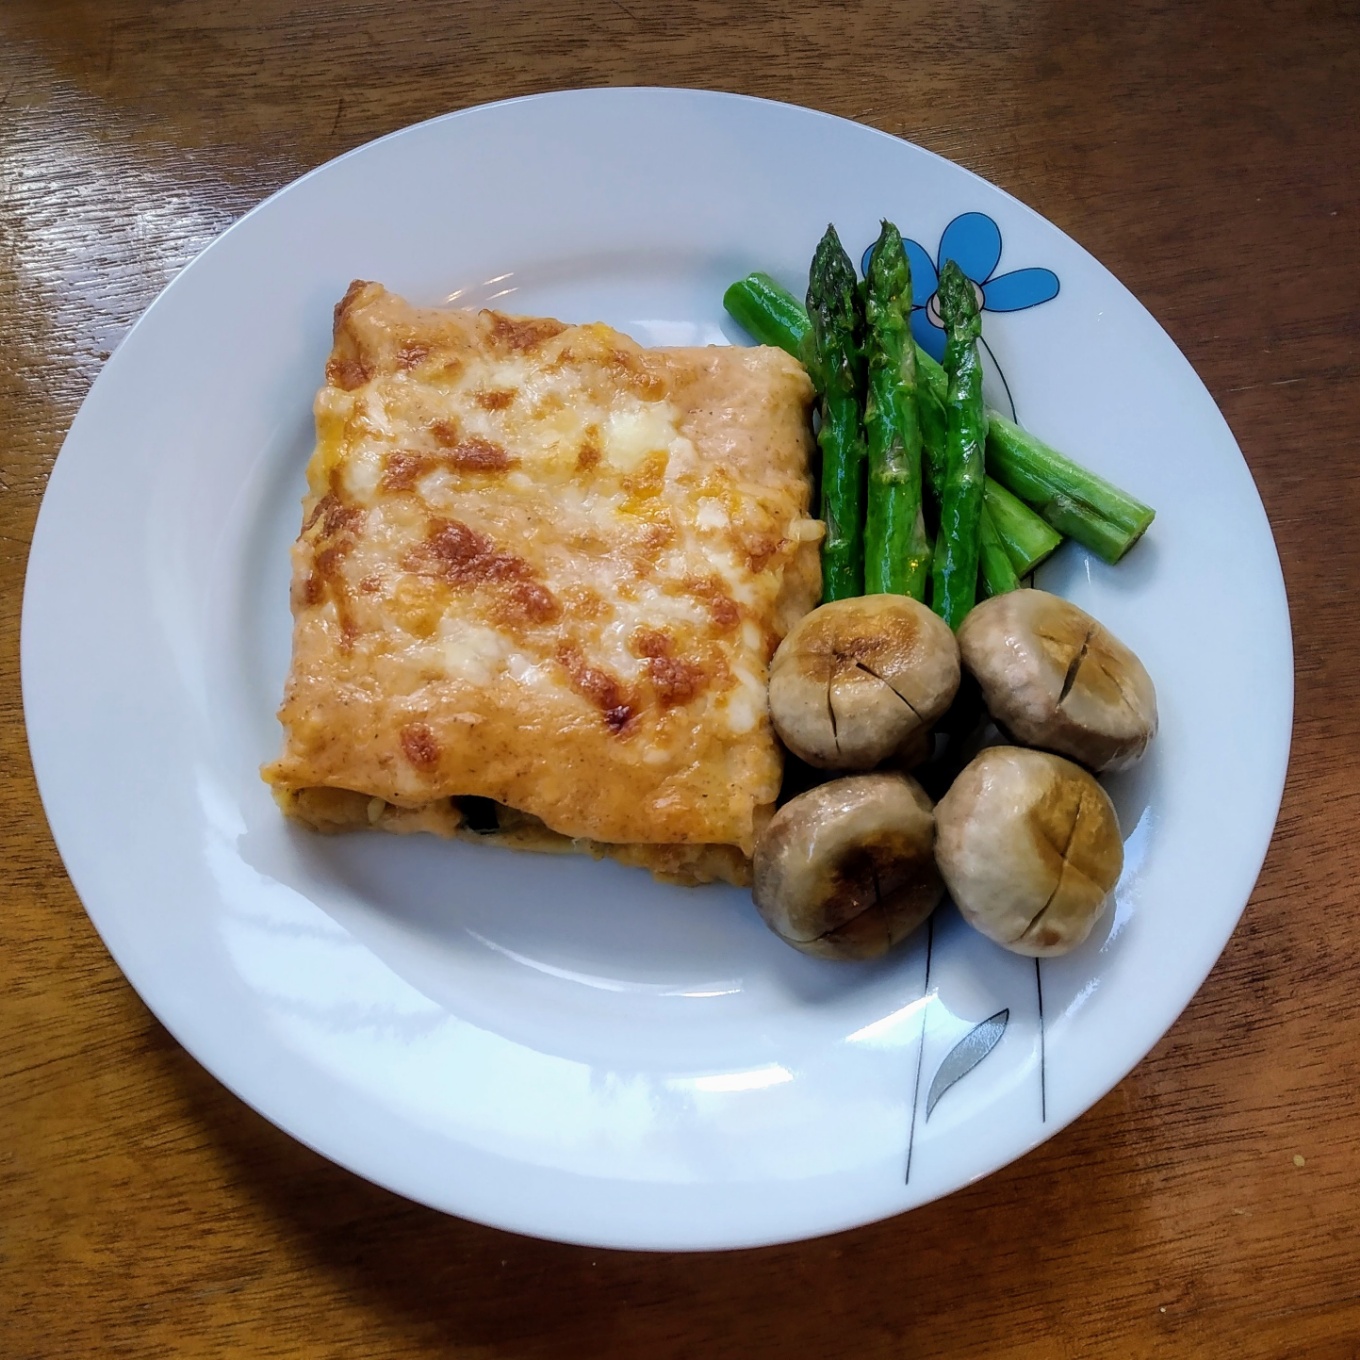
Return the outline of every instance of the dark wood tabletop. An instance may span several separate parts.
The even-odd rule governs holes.
[[[4,895],[0,918],[0,1353],[9,1360],[55,1357],[754,1357],[1360,1357],[1360,556],[1360,13],[1354,0],[883,3],[414,0],[8,0],[0,10],[0,658]],[[79,906],[37,802],[19,702],[19,617],[26,555],[45,482],[69,424],[105,359],[166,282],[236,217],[299,174],[362,142],[432,115],[505,96],[600,83],[705,86],[803,103],[903,136],[971,168],[1040,210],[1111,269],[1169,330],[1223,410],[1256,479],[1279,546],[1295,628],[1297,695],[1292,761],[1277,831],[1244,918],[1210,978],[1170,1033],[1114,1092],[1028,1157],[946,1200],[878,1225],[792,1246],[692,1255],[591,1250],[523,1238],[440,1215],[359,1180],[291,1140],[224,1089],[173,1041],[124,980]]]

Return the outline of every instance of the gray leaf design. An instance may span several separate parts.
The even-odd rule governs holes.
[[[926,1116],[928,1120],[937,1102],[949,1089],[977,1066],[991,1051],[1002,1038],[1009,1020],[1009,1009],[1005,1008],[978,1024],[953,1047],[943,1060],[932,1081],[927,1095]]]

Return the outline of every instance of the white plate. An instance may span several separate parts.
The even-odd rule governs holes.
[[[962,169],[886,134],[795,107],[695,91],[607,89],[549,95],[469,110],[396,133],[311,173],[249,214],[177,277],[107,363],[74,424],[53,472],[31,550],[22,632],[25,715],[45,808],[74,885],[117,962],[153,1011],[201,1062],[266,1117],[335,1161],[414,1200],[493,1225],[567,1241],[631,1247],[702,1248],[777,1242],[860,1224],[930,1201],[1020,1156],[1092,1105],[1163,1035],[1211,968],[1245,905],[1271,834],[1287,762],[1293,661],[1282,578],[1261,503],[1228,428],[1185,359],[1135,299],[1090,256],[1029,209]],[[1158,507],[1150,536],[1114,570],[1067,547],[1042,580],[1092,610],[1142,655],[1160,690],[1162,733],[1138,770],[1111,783],[1127,835],[1127,866],[1115,904],[1084,949],[1038,968],[973,936],[950,910],[887,962],[857,967],[809,961],[768,935],[742,891],[663,888],[638,870],[411,838],[317,838],[284,824],[256,773],[281,738],[273,717],[289,657],[288,564],[333,305],[353,277],[376,278],[403,295],[608,322],[649,343],[739,341],[719,302],[727,282],[762,267],[800,290],[812,248],[829,219],[856,253],[887,214],[931,252],[951,219],[986,213],[1004,239],[997,275],[1032,266],[1056,273],[1062,291],[1040,307],[985,315],[986,336],[1024,423]]]

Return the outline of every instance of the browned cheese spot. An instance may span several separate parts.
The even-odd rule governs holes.
[[[630,640],[631,649],[638,657],[649,658],[667,657],[673,653],[674,639],[670,634],[660,629],[652,628],[641,628],[636,630]]]
[[[491,441],[475,437],[457,443],[433,455],[410,450],[394,450],[386,455],[380,484],[383,490],[393,492],[412,490],[420,478],[430,471],[441,466],[463,473],[488,473],[504,471],[516,465],[517,461],[501,446]]]
[[[339,575],[341,563],[347,550],[347,545],[333,544],[323,548],[314,555],[314,574],[326,585],[334,581]]]
[[[372,376],[373,370],[361,343],[350,324],[350,314],[368,285],[356,279],[333,311],[333,349],[326,366],[327,381],[332,385],[346,391],[352,391],[366,383]]]
[[[504,410],[513,402],[516,395],[516,390],[511,388],[480,389],[471,395],[474,403],[482,409],[488,411],[497,411]]]
[[[628,387],[644,399],[654,401],[662,399],[666,395],[667,387],[665,379],[651,364],[644,355],[621,348],[615,348],[608,356],[609,365]]]
[[[769,533],[749,532],[741,536],[742,546],[751,570],[759,573],[779,551],[784,541],[779,535]]]
[[[707,676],[701,667],[690,661],[673,657],[649,658],[648,670],[662,708],[667,708],[687,704],[699,695],[706,686]]]
[[[364,512],[361,507],[346,503],[332,491],[323,498],[324,511],[321,520],[321,533],[327,537],[351,536],[357,530],[363,519]]]
[[[510,584],[504,593],[502,612],[511,618],[541,624],[550,622],[560,617],[562,610],[559,602],[549,589],[535,581],[517,581]]]
[[[673,543],[676,537],[675,529],[671,523],[663,521],[654,521],[646,526],[640,535],[642,546],[649,554],[653,554]]]
[[[380,484],[382,490],[390,492],[411,490],[416,482],[431,466],[431,459],[425,454],[407,450],[393,450],[385,456]]]
[[[525,559],[497,547],[491,539],[457,520],[436,519],[431,522],[425,541],[415,551],[416,567],[430,569],[453,585],[530,579],[531,571]]]
[[[333,600],[340,629],[342,649],[349,650],[359,631],[352,616],[350,599],[342,571],[343,560],[354,546],[356,533],[363,519],[363,509],[345,502],[340,492],[338,474],[331,478],[332,489],[318,500],[304,525],[303,534],[308,540],[314,554],[312,569],[302,585],[301,596],[304,606],[313,607],[321,605],[328,597]]]
[[[399,346],[396,352],[396,362],[398,367],[405,370],[414,368],[426,359],[431,351],[431,347],[426,344],[414,341],[408,341]]]
[[[462,438],[461,428],[454,418],[446,418],[433,421],[429,427],[429,431],[435,442],[442,447],[451,448],[458,444]]]
[[[354,356],[346,357],[337,353],[332,355],[327,363],[325,372],[328,383],[332,386],[345,391],[353,391],[367,383],[372,375],[371,369],[361,357]]]
[[[326,365],[326,377],[329,384],[346,391],[352,391],[369,381],[373,374],[373,368],[358,338],[349,325],[349,316],[360,296],[371,285],[361,280],[354,280],[334,310],[333,349]]]
[[[479,437],[472,437],[459,442],[448,449],[443,460],[459,471],[493,472],[506,470],[517,462],[501,444]]]
[[[683,587],[686,592],[706,605],[714,625],[722,633],[731,632],[740,621],[740,609],[727,592],[723,582],[716,576],[689,577],[684,580]]]
[[[630,640],[633,652],[647,660],[648,673],[662,709],[689,703],[706,687],[709,678],[701,665],[675,656],[675,638],[670,634],[660,629],[639,629]]]
[[[575,464],[577,472],[588,472],[599,464],[603,456],[603,450],[600,442],[598,427],[592,424],[588,429],[578,449]]]
[[[369,282],[357,279],[352,281],[343,297],[336,305],[333,311],[333,329],[338,330],[361,293],[369,287]]]
[[[486,322],[489,337],[492,343],[504,350],[515,352],[526,352],[534,349],[546,341],[562,333],[567,327],[561,323],[548,318],[523,318],[511,317],[488,309],[481,314]]]
[[[522,557],[499,548],[489,537],[456,520],[433,519],[425,540],[409,555],[406,564],[408,570],[425,575],[434,575],[455,586],[493,585],[501,587],[498,614],[507,620],[546,623],[560,616],[561,605],[549,589],[535,579],[534,571]]]
[[[623,734],[635,715],[633,701],[626,688],[618,678],[587,664],[578,649],[564,643],[557,651],[557,659],[566,672],[574,688],[598,708],[608,729],[615,734]]]
[[[334,602],[337,620],[340,630],[340,643],[342,651],[349,651],[360,632],[352,614],[350,597],[342,572],[343,559],[353,545],[350,540],[342,540],[323,547],[315,553],[313,568],[304,587],[306,604],[318,606],[328,597]]]
[[[400,734],[400,743],[404,754],[410,763],[419,769],[428,770],[437,766],[440,758],[440,748],[432,730],[425,723],[416,722],[403,725]]]

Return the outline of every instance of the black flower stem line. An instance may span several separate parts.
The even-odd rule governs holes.
[[[1040,959],[1036,956],[1035,961],[1036,990],[1038,1005],[1038,1018],[1040,1057],[1040,1073],[1041,1123],[1046,1123],[1046,1052],[1043,1004],[1043,995]]]
[[[979,342],[986,351],[991,361],[993,370],[999,379],[1005,394],[1011,420],[1018,423],[1018,417],[1013,396],[1010,390],[1008,382],[993,352],[984,337],[980,335]]]
[[[923,1067],[930,975],[933,948],[934,914],[927,921],[927,939],[925,975],[922,992],[922,1015],[918,1051],[918,1059],[915,1076],[904,1181],[904,1185],[909,1183],[920,1092],[920,1085]]]

